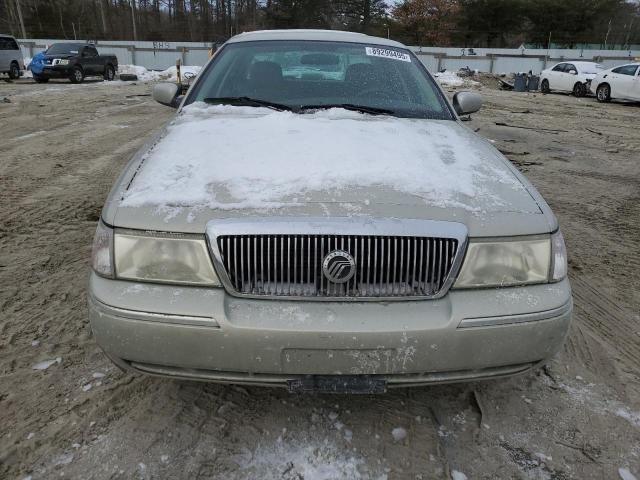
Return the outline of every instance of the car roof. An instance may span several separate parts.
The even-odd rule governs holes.
[[[254,41],[285,40],[330,41],[356,43],[365,43],[383,46],[402,48],[406,48],[406,46],[398,42],[384,38],[371,36],[365,34],[352,32],[334,30],[296,29],[288,29],[284,30],[264,30],[242,33],[231,38],[227,43],[236,43]]]
[[[570,64],[578,66],[585,66],[600,65],[600,63],[596,62],[583,61],[579,61],[565,60],[566,61],[559,62],[555,65],[562,64]]]
[[[7,34],[1,34],[0,32],[0,38],[10,38],[15,40],[16,38],[14,36]]]

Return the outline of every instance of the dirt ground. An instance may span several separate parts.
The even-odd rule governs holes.
[[[503,92],[482,86],[486,107],[467,124],[489,139],[529,176],[557,213],[568,245],[576,310],[570,336],[563,351],[542,371],[508,380],[393,391],[377,397],[292,396],[281,390],[171,381],[124,374],[111,365],[94,343],[87,319],[85,295],[91,241],[102,203],[118,172],[150,133],[173,113],[150,99],[151,84],[97,83],[75,86],[65,83],[36,84],[25,80],[0,86],[0,479],[155,479],[166,478],[213,479],[464,479],[495,479],[617,479],[629,472],[640,477],[640,128],[640,105],[600,105],[593,98]],[[46,370],[32,368],[40,362],[58,359]]]

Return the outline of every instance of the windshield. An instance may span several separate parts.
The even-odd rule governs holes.
[[[454,119],[440,90],[417,59],[408,50],[342,42],[306,41],[256,41],[230,44],[224,47],[205,71],[184,104],[202,101],[225,103],[237,98],[266,101],[298,111],[305,111],[310,108],[327,108],[333,106],[363,107],[367,113],[381,113],[410,118]]]
[[[49,47],[45,54],[52,55],[76,54],[77,54],[81,45],[77,44],[66,44],[62,43],[60,44],[55,44]]]

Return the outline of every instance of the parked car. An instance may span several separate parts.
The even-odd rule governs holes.
[[[100,76],[109,81],[114,80],[118,67],[117,57],[113,55],[100,55],[94,45],[77,43],[57,43],[50,46],[46,51],[41,54],[34,56],[30,65],[34,80],[39,83],[46,83],[52,78],[68,78],[73,83],[82,83],[87,76]]]
[[[7,35],[0,35],[0,73],[8,74],[11,79],[17,79],[22,75],[25,68],[22,53],[18,44],[14,37]]]
[[[577,97],[584,97],[589,91],[589,85],[592,80],[604,68],[598,63],[577,61],[575,62],[565,62],[559,63],[548,69],[542,71],[540,79],[541,83],[541,91],[544,93],[550,93],[551,91],[570,92]]]
[[[640,101],[640,63],[633,63],[619,66],[601,72],[591,81],[591,91],[596,95],[598,102],[608,102],[614,99]]]
[[[90,321],[97,344],[122,368],[148,374],[219,382],[288,386],[290,391],[380,392],[390,387],[493,378],[526,372],[549,359],[561,348],[570,322],[572,305],[564,242],[555,216],[537,191],[507,159],[460,120],[482,106],[478,93],[457,92],[451,102],[412,51],[395,41],[347,32],[291,30],[243,33],[229,40],[211,59],[182,98],[175,83],[157,84],[152,94],[158,102],[178,108],[176,116],[134,156],[115,185],[104,206],[94,240],[88,300]]]

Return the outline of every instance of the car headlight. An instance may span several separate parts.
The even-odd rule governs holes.
[[[566,252],[562,235],[558,230],[554,235],[529,239],[518,239],[502,241],[470,241],[464,261],[453,288],[502,287],[552,282],[562,280],[567,274]]]
[[[153,232],[137,232],[121,230],[116,230],[114,237],[114,256],[115,276],[120,279],[161,283],[218,286],[222,286],[214,270],[204,238],[198,235],[176,234]]]

